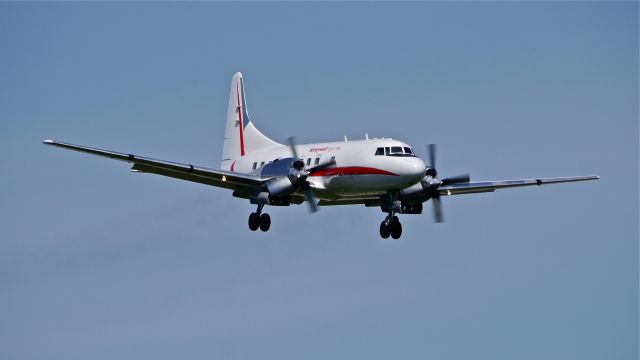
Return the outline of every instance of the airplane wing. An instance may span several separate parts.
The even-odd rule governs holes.
[[[579,181],[596,180],[600,178],[599,176],[593,175],[591,176],[565,177],[532,179],[506,180],[495,181],[477,182],[459,183],[442,186],[438,188],[440,195],[453,195],[488,192],[492,192],[498,189],[514,187],[518,187],[540,185],[568,182],[575,182]]]
[[[154,159],[140,156],[81,146],[49,140],[44,140],[44,144],[100,156],[127,162],[132,163],[132,170],[137,172],[150,173],[161,175],[223,188],[233,189],[244,188],[253,188],[258,187],[269,179],[260,177],[260,176],[213,169],[181,163]]]

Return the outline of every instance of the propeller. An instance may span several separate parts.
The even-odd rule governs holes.
[[[430,144],[428,145],[427,146],[427,152],[429,159],[429,168],[433,169],[434,171],[434,176],[437,176],[436,165],[436,159],[437,145],[435,144]]]
[[[439,194],[431,198],[434,206],[434,220],[436,223],[440,223],[444,221],[442,207],[441,199]]]
[[[426,148],[429,161],[428,167],[426,171],[425,182],[427,195],[431,198],[433,204],[434,216],[434,220],[436,223],[440,223],[444,221],[442,206],[439,189],[439,187],[453,184],[466,183],[470,182],[470,175],[466,174],[439,179],[437,176],[436,163],[436,151],[437,147],[436,144],[429,144]]]
[[[295,137],[290,137],[286,139],[289,146],[293,157],[297,159],[299,158],[297,151],[295,147],[296,143],[295,142]]]
[[[309,204],[309,209],[311,213],[315,213],[315,212],[319,211],[316,198],[313,194],[308,182],[305,182],[304,186],[302,187],[304,194],[305,201]]]
[[[312,214],[319,210],[315,196],[309,182],[307,180],[308,176],[315,172],[335,165],[335,160],[333,160],[314,166],[305,170],[304,167],[304,162],[300,160],[296,149],[295,137],[289,137],[287,140],[291,153],[295,160],[292,166],[294,170],[293,174],[289,174],[294,176],[301,190],[303,191],[305,200],[309,205],[309,209]]]

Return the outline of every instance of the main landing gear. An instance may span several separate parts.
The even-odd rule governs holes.
[[[388,216],[380,223],[380,234],[383,239],[387,239],[390,235],[394,239],[400,239],[402,232],[402,226],[398,218],[395,214],[402,211],[401,202],[398,198],[400,193],[396,191],[389,191],[382,205],[382,210],[388,212]]]
[[[264,205],[258,205],[257,211],[249,215],[248,223],[250,230],[255,231],[259,228],[264,232],[268,231],[270,227],[271,221],[269,214],[265,213],[261,213],[262,209]]]
[[[380,234],[383,239],[387,239],[390,235],[394,239],[400,239],[402,232],[402,226],[397,216],[387,216],[384,221],[381,222],[380,227]]]

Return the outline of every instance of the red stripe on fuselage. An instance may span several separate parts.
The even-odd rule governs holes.
[[[355,166],[351,167],[339,167],[323,169],[313,172],[308,176],[325,176],[348,175],[378,175],[399,176],[399,175],[391,172],[380,169],[368,167],[362,167]]]
[[[244,146],[243,131],[242,109],[241,106],[239,92],[238,83],[237,84],[237,97],[238,109],[240,137],[241,156],[244,156],[245,154]]]

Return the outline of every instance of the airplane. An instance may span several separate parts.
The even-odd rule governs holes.
[[[436,145],[427,145],[428,163],[424,162],[407,143],[389,138],[370,138],[366,134],[364,140],[350,140],[297,145],[293,137],[288,138],[286,144],[275,142],[260,132],[249,117],[242,73],[238,72],[232,76],[220,169],[213,169],[197,165],[155,159],[128,153],[122,153],[49,140],[45,140],[44,144],[132,163],[131,172],[155,174],[232,190],[232,196],[247,200],[258,208],[249,215],[248,224],[250,231],[268,231],[271,225],[270,215],[262,211],[265,205],[278,206],[307,203],[311,212],[317,212],[319,206],[348,205],[363,205],[367,207],[378,207],[387,215],[378,228],[382,239],[401,238],[402,227],[397,214],[422,214],[424,202],[432,202],[435,222],[443,222],[441,196],[492,192],[498,189],[600,179],[598,175],[566,177],[471,182],[469,174],[439,178],[436,166]]]

